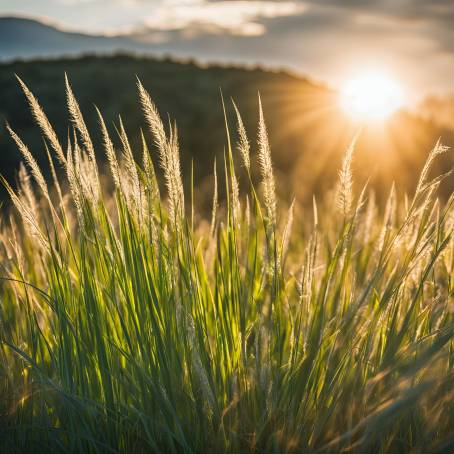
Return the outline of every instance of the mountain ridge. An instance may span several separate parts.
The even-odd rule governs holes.
[[[153,54],[155,46],[138,42],[126,35],[107,36],[94,34],[89,34],[61,29],[56,25],[43,22],[34,18],[10,16],[0,16],[0,61],[12,61],[16,59],[28,59],[71,56],[80,56],[87,53],[102,54],[113,54],[120,51],[124,51]]]

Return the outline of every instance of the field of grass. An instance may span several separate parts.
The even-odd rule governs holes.
[[[110,172],[109,181],[99,176],[95,148],[70,85],[67,81],[67,102],[72,123],[68,149],[64,149],[34,96],[22,85],[33,115],[42,132],[48,151],[51,181],[47,183],[32,153],[11,128],[7,127],[25,160],[16,191],[3,179],[15,210],[3,213],[1,229],[0,378],[0,449],[4,452],[266,452],[444,452],[454,445],[454,197],[437,200],[437,188],[452,173],[433,177],[430,169],[448,149],[438,142],[428,156],[414,193],[405,196],[393,185],[385,206],[378,204],[372,187],[356,188],[351,171],[356,137],[346,152],[332,191],[307,210],[276,198],[271,152],[260,101],[256,160],[250,152],[253,145],[234,106],[225,106],[237,114],[237,124],[227,126],[225,155],[214,166],[212,178],[212,217],[206,220],[198,210],[191,184],[184,190],[176,126],[163,122],[145,88],[138,82],[139,96],[148,130],[144,136],[139,164],[121,122],[110,132],[99,113],[97,136],[101,137]],[[159,163],[165,186],[158,187],[154,163]],[[260,173],[260,185],[253,184],[252,170]],[[217,197],[222,187],[227,195],[225,203]]]

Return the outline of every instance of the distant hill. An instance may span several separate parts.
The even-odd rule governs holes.
[[[152,46],[143,44],[128,37],[110,37],[68,32],[32,19],[13,17],[0,17],[0,60],[6,60],[51,57],[71,56],[89,53],[96,53],[109,54],[120,51],[133,51],[146,53],[153,50]]]
[[[104,114],[113,136],[119,146],[113,125],[121,114],[136,151],[140,153],[139,129],[144,127],[149,145],[153,142],[145,126],[135,87],[137,75],[149,91],[164,118],[168,115],[177,121],[181,145],[183,173],[188,184],[192,159],[200,200],[205,200],[208,206],[212,188],[212,167],[216,155],[220,166],[226,139],[220,95],[221,88],[225,99],[232,138],[235,143],[235,121],[230,99],[235,99],[243,115],[254,153],[257,130],[257,92],[261,94],[270,137],[279,191],[288,198],[293,194],[303,200],[310,200],[313,194],[333,187],[344,151],[357,128],[338,111],[336,93],[321,84],[283,72],[215,66],[203,68],[195,64],[126,56],[74,58],[44,61],[17,62],[0,65],[0,172],[13,181],[20,158],[15,146],[3,127],[5,120],[19,133],[45,166],[45,156],[41,135],[34,123],[23,95],[14,76],[16,72],[37,96],[55,128],[62,142],[66,144],[69,131],[65,99],[63,75],[67,72],[98,149],[101,163],[104,156],[99,141],[98,124],[93,104],[97,105]],[[399,186],[411,190],[428,152],[440,135],[446,145],[454,145],[453,129],[407,112],[400,112],[384,128],[366,128],[361,137],[354,157],[355,181],[362,184],[372,173],[372,184],[388,188],[393,180],[399,180]],[[453,164],[451,156],[440,162],[438,171]],[[256,164],[253,171],[258,174]]]

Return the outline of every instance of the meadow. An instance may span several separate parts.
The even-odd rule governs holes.
[[[64,148],[37,99],[19,79],[37,126],[41,129],[48,158],[47,170],[43,170],[12,124],[8,130],[23,157],[17,188],[3,179],[13,207],[3,210],[0,234],[1,255],[0,450],[8,452],[445,452],[454,445],[454,196],[438,197],[440,185],[453,176],[450,170],[434,175],[431,169],[450,151],[438,141],[428,153],[413,193],[400,192],[398,179],[381,204],[372,184],[355,184],[352,168],[358,136],[353,137],[341,163],[337,180],[328,181],[333,190],[314,198],[311,210],[277,196],[272,154],[260,98],[258,128],[247,132],[237,106],[226,102],[225,109],[237,117],[234,125],[225,118],[225,153],[211,165],[211,217],[198,208],[191,176],[199,163],[182,175],[177,128],[172,121],[163,120],[142,82],[136,82],[145,123],[140,150],[133,148],[120,118],[112,129],[97,110],[98,128],[90,134],[70,84],[66,78],[66,95],[71,128]],[[106,154],[107,170],[98,166],[99,155]],[[102,150],[92,140],[96,134]],[[259,173],[259,184],[251,175]]]

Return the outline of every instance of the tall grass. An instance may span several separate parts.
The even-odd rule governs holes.
[[[95,149],[68,79],[65,83],[72,129],[65,152],[38,101],[21,81],[33,114],[58,162],[48,153],[53,185],[49,187],[31,151],[9,127],[28,168],[20,171],[17,191],[4,180],[15,211],[3,214],[1,230],[1,276],[0,448],[5,452],[252,452],[422,451],[446,451],[454,442],[454,284],[453,197],[443,202],[436,199],[437,187],[448,174],[431,179],[430,167],[436,156],[447,151],[439,142],[429,156],[414,195],[403,198],[392,188],[385,211],[376,206],[373,191],[365,188],[355,198],[352,169],[354,143],[345,154],[334,201],[328,198],[311,212],[286,210],[277,204],[269,143],[261,104],[259,114],[257,163],[250,154],[251,146],[236,105],[238,144],[232,146],[229,132],[223,167],[215,164],[212,220],[194,220],[194,197],[185,200],[176,126],[165,127],[147,90],[138,82],[139,95],[149,133],[144,136],[142,151],[134,153],[120,119],[114,140],[98,109],[100,129],[114,190],[110,194],[100,180]],[[166,190],[160,189],[153,165],[158,157]],[[259,166],[263,181],[257,187],[251,175],[251,167]],[[225,185],[227,200],[220,205],[217,186]],[[244,170],[233,165],[239,156]]]

